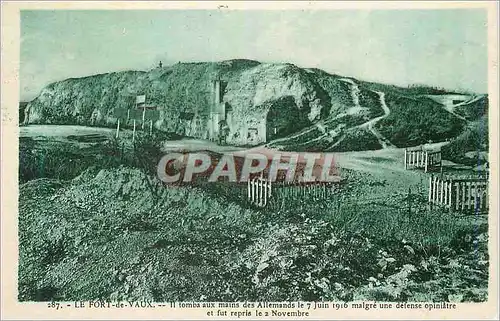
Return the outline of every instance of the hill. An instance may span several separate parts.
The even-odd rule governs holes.
[[[23,123],[24,121],[25,114],[25,110],[29,102],[19,102],[18,108],[19,112],[19,123]]]
[[[183,136],[213,140],[227,144],[244,146],[266,143],[269,147],[285,150],[316,151],[345,151],[414,146],[431,141],[436,142],[454,139],[470,128],[470,124],[487,113],[488,96],[450,92],[443,89],[423,86],[401,87],[364,81],[327,73],[319,69],[300,68],[289,63],[269,64],[250,60],[237,59],[219,62],[181,63],[148,71],[125,71],[64,80],[47,86],[25,109],[24,123],[97,125],[114,127],[120,118],[122,126],[132,126],[133,120],[142,124],[142,111],[136,109],[135,96],[146,95],[146,105],[156,107],[156,111],[147,111],[145,118],[160,130]]]

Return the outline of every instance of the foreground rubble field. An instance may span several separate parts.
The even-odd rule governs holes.
[[[372,188],[383,183],[362,173],[350,172],[352,182],[364,181],[345,192],[342,202],[313,203],[303,200],[290,207],[271,212],[259,211],[192,188],[164,188],[140,169],[122,166],[108,169],[89,168],[74,179],[60,180],[45,178],[34,179],[20,185],[19,206],[19,301],[107,299],[111,300],[208,301],[354,300],[403,301],[487,301],[488,270],[487,221],[485,217],[460,217],[437,211],[429,211],[416,200],[413,206],[413,215],[407,216],[398,195],[383,201],[362,201],[359,195],[367,195]]]

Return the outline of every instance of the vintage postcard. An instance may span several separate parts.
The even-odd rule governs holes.
[[[2,2],[2,94],[1,98],[2,178],[2,319],[207,319],[211,320],[446,319],[498,319],[498,2],[374,2]]]

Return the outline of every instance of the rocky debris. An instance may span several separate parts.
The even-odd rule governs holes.
[[[444,213],[434,216],[424,213],[421,221],[398,223],[392,233],[390,229],[402,213],[389,207],[374,213],[371,207],[360,207],[360,196],[352,203],[342,204],[342,211],[335,211],[335,204],[319,204],[315,207],[286,208],[263,215],[234,203],[223,202],[202,190],[181,188],[160,188],[165,193],[157,204],[151,204],[154,194],[148,186],[147,177],[138,169],[121,167],[109,169],[90,168],[71,181],[61,182],[49,179],[34,180],[20,186],[19,233],[20,237],[19,300],[88,300],[99,298],[118,300],[191,301],[202,297],[209,301],[234,301],[242,298],[257,301],[321,300],[332,301],[370,300],[383,301],[486,301],[489,267],[487,226],[474,227],[446,218]],[[429,238],[430,232],[440,236],[438,240]],[[346,171],[353,180],[361,177]]]

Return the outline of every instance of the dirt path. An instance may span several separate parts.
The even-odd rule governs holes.
[[[455,107],[463,105],[466,105],[463,103],[459,103],[461,104],[453,105],[443,105],[444,109],[448,112],[456,117],[461,119],[465,121],[466,121],[466,118],[454,112]]]
[[[471,99],[467,101],[466,101],[453,105],[453,107],[459,107],[457,106],[467,105],[475,102],[485,97],[485,95],[478,95]]]
[[[404,165],[404,149],[394,148],[369,151],[334,153],[335,164],[339,167],[339,176],[343,178],[342,169],[352,170],[359,173],[366,173],[373,179],[386,183],[385,188],[373,188],[372,195],[378,195],[381,197],[388,197],[392,191],[408,191],[408,187],[413,191],[420,189],[424,189],[429,176],[428,174],[418,170],[405,170]]]
[[[464,117],[456,113],[455,110],[456,107],[463,106],[474,103],[475,102],[485,97],[483,96],[485,95],[479,95],[467,101],[462,102],[457,104],[445,105],[444,106],[445,109],[452,114],[457,117],[465,121],[467,121],[468,120]]]
[[[182,151],[195,151],[208,150],[221,153],[227,152],[231,152],[242,151],[247,150],[247,148],[228,145],[218,145],[214,142],[209,141],[200,139],[181,139],[179,140],[169,140],[165,141],[161,149],[163,152]]]
[[[428,98],[432,99],[442,105],[445,110],[456,117],[462,120],[467,121],[467,119],[463,116],[455,112],[455,108],[461,106],[465,106],[473,103],[485,97],[485,95],[479,95],[469,96],[469,99],[466,100],[455,104],[453,104],[453,101],[436,99],[434,95],[424,95],[424,97],[428,97]]]
[[[373,91],[379,95],[380,103],[382,108],[384,112],[384,115],[374,118],[367,122],[359,126],[360,128],[364,128],[369,130],[378,140],[380,144],[383,148],[394,148],[395,146],[377,130],[376,131],[375,125],[382,119],[386,117],[390,114],[390,110],[386,104],[385,99],[385,93],[378,91]]]
[[[284,142],[311,132],[316,129],[321,133],[318,137],[309,140],[296,145],[301,145],[310,144],[326,138],[329,142],[333,144],[329,149],[337,145],[345,138],[345,135],[340,137],[337,130],[330,130],[324,125],[332,119],[317,122],[317,123],[292,135],[274,140],[265,145],[268,146],[274,145],[277,143]],[[388,115],[391,112],[385,103],[383,93],[377,92],[379,94],[382,107],[384,110],[385,115],[371,120],[359,126],[359,127],[368,129],[379,141],[384,148],[395,147],[374,128],[374,124]],[[356,113],[366,108],[361,106],[359,97],[360,91],[358,84],[351,79],[347,78],[340,78],[339,80],[347,83],[350,85],[352,101],[354,106],[349,109],[346,113],[338,115],[336,118],[346,115]]]
[[[329,130],[320,122],[316,123],[316,125],[317,129],[322,133],[322,135],[303,144],[308,144],[312,142],[318,141],[324,138],[331,142],[337,137],[337,134],[335,130]]]
[[[100,134],[105,135],[111,137],[115,134],[116,130],[111,128],[95,127],[86,126],[70,125],[30,125],[26,126],[19,126],[19,133],[20,137],[65,137],[71,135],[79,135]]]
[[[368,130],[376,137],[380,144],[384,148],[394,148],[395,146],[386,138],[375,129],[376,123],[390,114],[390,110],[386,104],[385,99],[385,93],[377,91],[372,91],[379,94],[380,104],[384,111],[384,115],[374,118],[358,126],[359,128],[363,128]],[[358,108],[362,108],[359,103],[359,97],[360,91],[359,87],[353,80],[346,78],[342,78],[338,80],[349,83],[351,86],[351,96],[353,100],[354,107]]]
[[[358,85],[352,80],[348,78],[341,78],[338,80],[343,81],[349,83],[351,86],[351,96],[355,107],[361,108],[360,107],[359,98],[360,90]]]
[[[335,138],[335,134],[333,130],[328,130],[324,125],[324,121],[322,120],[306,128],[295,134],[281,138],[269,142],[264,146],[270,146],[285,141],[285,142],[291,139],[307,134],[316,129],[322,134],[317,137],[312,139],[301,143],[297,143],[296,146],[308,144],[318,141],[326,137],[327,139],[331,141]]]
[[[341,136],[336,142],[329,146],[326,150],[328,151],[334,148],[340,144],[346,137],[346,134],[345,134]]]

